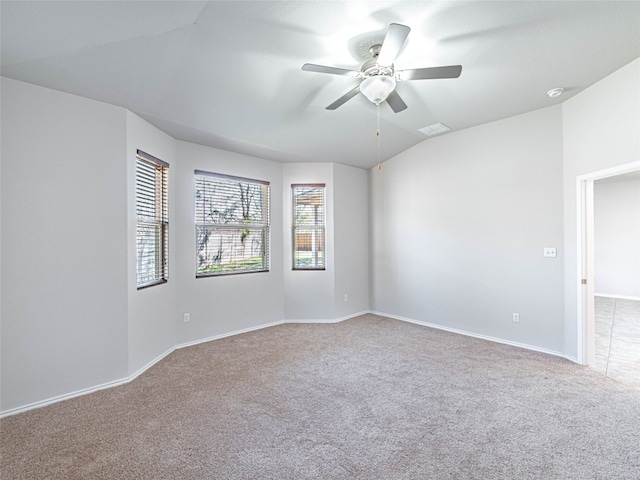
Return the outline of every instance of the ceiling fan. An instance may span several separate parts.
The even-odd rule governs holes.
[[[370,101],[378,105],[386,100],[393,111],[397,113],[406,109],[407,106],[395,89],[397,81],[429,79],[456,78],[461,74],[462,66],[458,65],[400,70],[396,71],[393,64],[411,29],[407,26],[391,22],[382,44],[373,45],[369,50],[372,58],[364,63],[358,71],[307,63],[303,65],[302,70],[314,72],[348,76],[354,78],[362,79],[360,84],[326,107],[327,110],[335,110],[359,93],[363,93]]]

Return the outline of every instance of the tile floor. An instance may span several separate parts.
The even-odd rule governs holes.
[[[595,358],[594,369],[620,382],[635,386],[640,389],[640,301],[629,300],[604,297],[595,297]]]

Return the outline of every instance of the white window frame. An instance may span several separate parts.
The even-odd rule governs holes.
[[[310,270],[317,271],[326,269],[326,184],[291,184],[292,217],[292,270]],[[301,195],[307,195],[308,202],[304,203]]]
[[[195,184],[196,278],[214,277],[238,274],[269,272],[270,264],[270,182],[204,171],[195,169]]]
[[[169,226],[168,203],[168,176],[169,164],[141,150],[137,150],[136,161],[136,280],[137,290],[168,282],[169,275],[169,255],[168,244]]]

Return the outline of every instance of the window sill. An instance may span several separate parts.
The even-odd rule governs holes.
[[[151,287],[168,283],[168,281],[169,280],[164,279],[160,280],[145,284],[137,286],[137,290],[142,290]]]

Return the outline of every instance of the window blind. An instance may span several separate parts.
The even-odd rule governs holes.
[[[142,288],[168,281],[168,234],[169,230],[168,213],[168,164],[138,149],[136,167],[136,217],[137,221],[136,238],[137,270],[137,287]]]
[[[293,210],[292,214],[293,224],[292,229],[293,270],[324,270],[326,257],[325,238],[325,184],[293,184],[292,189],[292,204]]]
[[[269,249],[270,227],[269,221],[270,187],[269,182],[195,170],[195,177],[196,268],[196,277],[201,277],[240,273],[263,272],[269,270]]]

